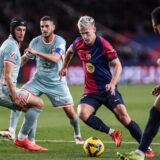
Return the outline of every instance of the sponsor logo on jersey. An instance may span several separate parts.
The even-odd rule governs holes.
[[[95,69],[94,65],[91,63],[86,63],[86,68],[89,73],[94,73]]]
[[[12,52],[8,55],[12,58],[16,55],[14,54],[16,53]]]

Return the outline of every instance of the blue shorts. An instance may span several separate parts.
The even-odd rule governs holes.
[[[79,104],[85,103],[91,106],[95,109],[96,112],[97,110],[102,104],[106,106],[106,107],[112,111],[113,111],[114,108],[119,104],[124,104],[123,98],[122,98],[121,94],[117,91],[115,92],[115,96],[110,94],[112,93],[109,91],[110,92],[98,93],[93,94],[87,93],[89,94],[83,94],[82,98],[80,100]]]

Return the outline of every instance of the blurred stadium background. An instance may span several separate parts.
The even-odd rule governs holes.
[[[151,24],[150,12],[151,12],[153,8],[160,5],[160,0],[120,0],[56,0],[46,0],[42,1],[38,0],[7,0],[0,3],[0,44],[8,37],[9,31],[9,22],[13,17],[18,16],[25,18],[28,22],[28,31],[22,46],[22,54],[32,38],[40,34],[39,23],[40,18],[45,15],[50,15],[55,19],[56,25],[56,33],[60,35],[66,39],[68,47],[78,34],[77,25],[77,21],[81,15],[89,15],[94,17],[97,23],[97,32],[111,42],[111,43],[117,51],[123,66],[123,72],[120,81],[120,85],[119,89],[122,94],[131,117],[138,122],[143,130],[146,122],[151,104],[152,105],[154,98],[150,95],[151,90],[155,84],[160,82],[160,69],[156,64],[156,60],[159,56],[160,48],[160,37],[154,35]],[[73,145],[73,138],[72,131],[67,118],[62,110],[52,109],[51,104],[47,98],[43,96],[45,103],[45,108],[38,121],[37,137],[38,143],[49,148],[49,151],[45,153],[31,153],[25,152],[10,144],[13,142],[7,142],[0,139],[0,160],[54,160],[61,160],[65,159],[72,160],[83,160],[90,159],[85,157],[81,146]],[[125,152],[133,150],[137,147],[137,144],[126,130],[104,106],[97,112],[103,120],[113,128],[118,128],[122,130],[123,136],[123,141],[121,149],[116,149],[109,136],[103,134],[88,127],[83,123],[81,121],[81,128],[84,139],[93,136],[97,136],[105,142],[106,152],[98,159],[115,160],[116,158],[116,151],[121,151]],[[70,85],[71,92],[73,96],[76,109],[79,98],[83,92],[83,71],[78,57],[74,57],[68,71],[67,79],[69,84],[79,84],[77,85]],[[22,83],[28,81],[35,71],[35,62],[30,62],[20,71],[19,82]],[[3,108],[1,110],[0,121],[0,128],[7,128],[9,121],[9,110]],[[153,148],[156,152],[157,157],[153,158],[155,160],[159,160],[160,153],[159,134],[154,141]],[[22,124],[19,122],[18,130]]]
[[[77,25],[78,18],[82,15],[89,15],[94,17],[97,23],[97,32],[101,35],[111,42],[111,43],[118,52],[120,58],[123,65],[123,71],[120,83],[157,83],[160,79],[160,69],[156,66],[155,61],[159,55],[160,49],[160,37],[154,35],[151,24],[150,13],[154,7],[160,5],[160,0],[149,1],[129,0],[121,0],[120,2],[117,0],[89,0],[85,1],[73,0],[60,0],[56,1],[52,0],[46,0],[42,2],[38,0],[8,0],[0,4],[0,44],[9,35],[9,21],[15,16],[19,16],[25,18],[28,22],[28,32],[24,42],[22,45],[22,52],[28,45],[31,39],[39,34],[40,34],[39,23],[40,18],[45,15],[50,15],[55,19],[56,25],[56,33],[65,38],[67,42],[67,47],[69,46],[78,34]],[[68,73],[68,82],[71,84],[83,84],[83,72],[78,58],[74,57]],[[19,78],[19,82],[25,82],[33,75],[35,62],[31,62],[23,68]]]

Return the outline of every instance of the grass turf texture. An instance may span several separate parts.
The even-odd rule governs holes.
[[[84,139],[87,139],[88,137],[95,136],[99,138],[104,142],[105,148],[105,153],[101,157],[97,158],[92,158],[86,157],[82,148],[82,145],[76,145],[73,141],[73,131],[65,114],[63,109],[57,109],[52,107],[49,101],[46,96],[42,96],[45,103],[45,108],[39,118],[38,122],[37,135],[36,134],[37,143],[45,147],[49,147],[49,151],[45,152],[25,152],[20,148],[13,145],[11,141],[6,141],[0,138],[0,160],[83,160],[96,159],[115,160],[117,159],[116,154],[117,151],[124,152],[129,152],[136,149],[138,145],[135,141],[130,135],[128,131],[119,123],[111,112],[103,106],[98,110],[97,115],[106,123],[112,128],[118,129],[122,129],[122,137],[123,141],[120,148],[116,148],[110,137],[101,132],[96,131],[92,129],[87,126],[81,121],[81,131]],[[151,91],[154,85],[120,85],[119,90],[123,97],[128,111],[133,120],[135,120],[141,127],[143,131],[148,117],[150,108],[153,103],[155,98],[151,95]],[[7,128],[9,123],[9,110],[1,107],[0,120],[0,129]],[[73,96],[76,108],[78,101],[80,97],[83,92],[83,86],[70,86],[70,89]],[[152,158],[152,160],[160,160],[160,138],[159,133],[154,140],[151,147],[155,150],[156,156],[155,158]],[[17,131],[19,130],[23,117],[22,115],[20,122],[19,122]]]

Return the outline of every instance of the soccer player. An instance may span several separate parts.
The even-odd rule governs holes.
[[[19,139],[16,139],[15,144],[24,148],[31,150],[42,150],[43,148],[35,144],[32,144],[28,139],[28,134],[38,117],[42,109],[43,105],[43,101],[39,98],[35,96],[28,94],[25,90],[16,88],[17,78],[18,75],[21,62],[21,55],[19,49],[20,45],[24,38],[26,32],[26,28],[27,26],[26,21],[20,18],[16,17],[11,20],[10,25],[10,36],[5,40],[0,48],[0,75],[1,79],[0,90],[0,105],[5,106],[8,108],[13,109],[17,105],[27,109],[24,122],[21,128],[21,132],[19,134]],[[27,108],[27,106],[33,106],[36,108]]]
[[[132,120],[128,114],[126,109],[121,95],[118,90],[117,86],[117,82],[120,76],[122,69],[121,64],[118,57],[116,52],[107,40],[100,36],[96,35],[96,29],[95,22],[93,18],[89,16],[81,16],[78,22],[78,27],[81,37],[78,37],[71,45],[68,49],[65,58],[62,68],[60,72],[61,77],[66,75],[68,65],[71,59],[74,54],[78,54],[82,62],[85,75],[84,90],[84,94],[80,100],[78,108],[78,113],[81,119],[89,126],[95,129],[111,135],[111,136],[115,142],[116,146],[119,146],[121,140],[120,138],[121,134],[119,130],[115,131],[107,126],[100,118],[96,116],[96,112],[103,103],[109,110],[110,110],[114,113],[116,117],[129,131],[133,138],[140,142],[142,133],[140,128],[137,123]],[[114,69],[113,76],[112,76],[109,65],[113,65]]]
[[[60,78],[59,73],[60,69],[62,66],[62,62],[65,52],[65,47],[66,43],[64,39],[58,35],[54,34],[55,26],[54,22],[50,16],[45,16],[41,18],[40,23],[40,27],[42,35],[35,37],[30,43],[29,48],[25,49],[25,54],[22,58],[22,65],[24,65],[28,60],[36,58],[37,71],[34,76],[28,83],[23,86],[22,85],[23,90],[33,94],[34,95],[39,96],[43,94],[47,95],[53,105],[54,106],[58,108],[63,108],[67,116],[70,120],[70,122],[74,129],[74,139],[76,144],[81,144],[84,142],[81,137],[80,128],[77,114],[76,113],[73,106],[73,101],[65,78]],[[9,128],[13,128],[15,130],[20,113],[17,117],[16,112],[12,112],[12,117],[17,120],[13,120]],[[29,135],[29,139],[32,141],[36,140],[35,139],[35,133],[36,123],[35,126],[31,131]]]
[[[154,88],[152,94],[156,96],[158,96],[157,97],[150,111],[150,115],[147,123],[143,134],[142,139],[139,146],[137,150],[130,153],[126,154],[117,153],[119,159],[126,160],[144,160],[145,158],[145,154],[149,145],[150,145],[153,140],[153,139],[156,135],[159,129],[160,125],[160,86],[158,86]],[[155,34],[160,35],[160,7],[155,7],[151,14],[152,22],[152,24]]]

